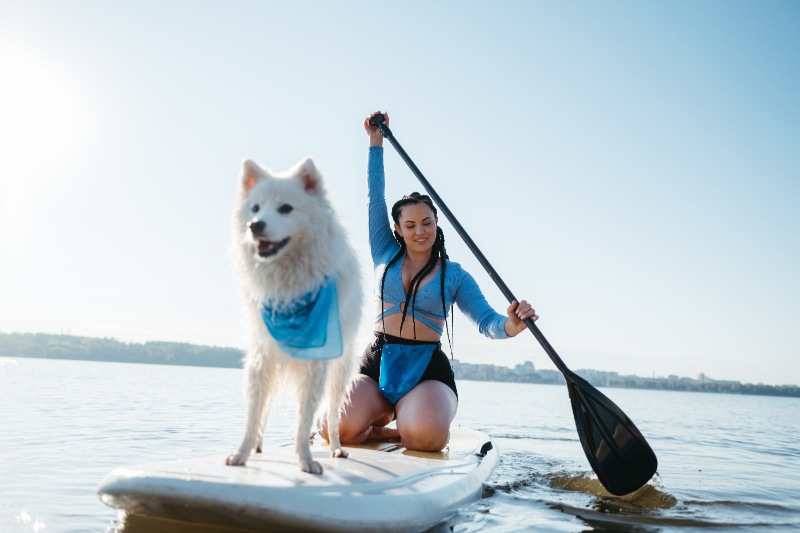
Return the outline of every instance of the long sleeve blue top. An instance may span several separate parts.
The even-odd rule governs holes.
[[[444,298],[444,310],[442,304],[440,267],[433,278],[418,288],[413,312],[414,317],[441,334],[443,327],[432,319],[446,320],[446,314],[454,302],[483,335],[496,339],[509,338],[504,328],[506,316],[499,314],[489,305],[474,278],[457,263],[448,260],[445,269]],[[380,303],[380,285],[386,265],[400,251],[400,246],[395,240],[385,197],[385,178],[382,147],[371,146],[369,150],[368,167],[368,208],[370,248],[375,272],[375,300]],[[384,303],[392,305],[377,315],[376,321],[383,317],[402,312],[400,305],[406,300],[402,280],[402,269],[403,257],[388,269],[384,284]]]

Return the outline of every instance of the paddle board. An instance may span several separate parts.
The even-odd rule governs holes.
[[[481,495],[483,485],[497,464],[498,452],[486,435],[474,430],[453,428],[448,446],[443,452],[427,453],[406,450],[397,442],[371,442],[358,446],[346,446],[349,458],[330,459],[328,444],[317,436],[312,443],[313,457],[323,465],[324,474],[316,475],[300,472],[292,444],[265,448],[265,453],[252,455],[245,467],[225,466],[225,455],[116,468],[99,484],[98,493],[104,503],[129,513],[198,523],[271,530],[348,532],[369,531],[421,531],[432,527]]]

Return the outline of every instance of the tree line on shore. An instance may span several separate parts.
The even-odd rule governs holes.
[[[235,348],[197,345],[185,343],[164,342],[126,343],[114,339],[37,333],[0,333],[0,356],[76,360],[231,368],[242,368],[243,351]],[[578,370],[578,374],[595,386],[628,388],[800,397],[800,387],[793,385],[744,384],[737,381],[717,381],[701,375],[698,379],[673,376],[665,378],[649,378],[592,370]],[[560,373],[554,370],[535,370],[532,363],[528,362],[512,368],[493,365],[481,365],[454,361],[453,367],[457,379],[515,382],[563,384],[564,380]]]
[[[196,345],[185,343],[163,342],[127,343],[113,339],[36,333],[0,333],[0,356],[115,362],[234,368],[241,367],[243,353],[240,349]]]

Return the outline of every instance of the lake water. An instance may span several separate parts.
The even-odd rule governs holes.
[[[603,390],[638,426],[659,457],[659,474],[649,485],[631,496],[620,498],[604,495],[593,477],[577,437],[565,386],[461,381],[459,413],[455,423],[489,433],[501,450],[501,460],[482,499],[435,528],[435,532],[587,531],[662,532],[705,530],[800,531],[800,399],[617,389]],[[136,532],[223,531],[125,516],[101,503],[95,492],[98,482],[116,466],[216,454],[222,459],[239,444],[244,421],[242,370],[16,358],[0,358],[0,532]],[[289,441],[293,412],[281,405],[269,423],[267,439],[275,443]]]

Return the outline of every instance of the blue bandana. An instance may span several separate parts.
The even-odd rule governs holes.
[[[263,320],[270,333],[284,352],[297,359],[321,360],[339,357],[343,353],[336,284],[334,278],[326,278],[322,285],[303,296],[291,302],[276,304],[268,301],[262,304],[260,309]]]
[[[437,348],[438,344],[422,344],[418,345],[398,344],[385,344],[382,349],[380,366],[379,387],[381,392],[386,399],[394,404],[418,384],[430,362],[434,352]]]

